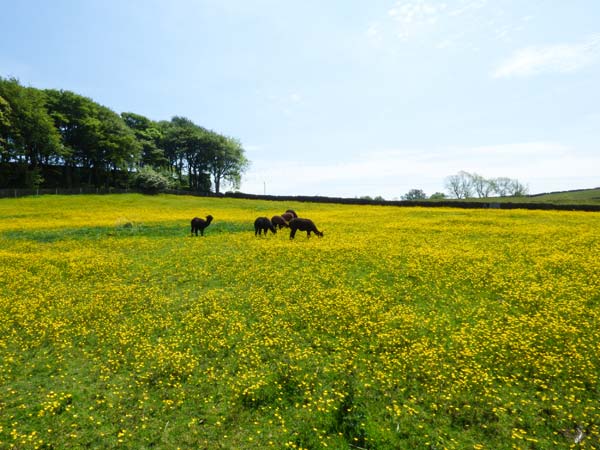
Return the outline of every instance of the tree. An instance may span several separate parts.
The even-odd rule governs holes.
[[[492,179],[486,179],[482,176],[475,173],[472,174],[462,171],[457,174],[451,176],[446,179],[446,187],[452,197],[459,198],[467,198],[472,197],[474,192],[481,198],[488,198],[490,194],[494,193],[502,197],[507,196],[521,196],[527,194],[528,188],[517,180],[505,177],[500,177]]]
[[[105,174],[104,182],[107,186],[113,184],[112,177],[119,171],[129,171],[139,162],[141,154],[141,146],[132,130],[127,127],[120,115],[108,108],[97,104],[96,111],[96,117],[99,122],[99,139],[97,143],[97,151],[98,159],[93,159],[93,165],[97,184],[101,183],[98,174],[98,169],[103,170]]]
[[[479,198],[487,198],[490,194],[494,192],[495,187],[493,182],[484,178],[484,177],[478,174],[474,173],[475,174],[468,174],[470,181],[472,187]]]
[[[472,189],[470,174],[464,171],[462,171],[457,174],[447,177],[445,181],[445,185],[450,194],[450,196],[459,199],[464,199],[469,198],[473,196],[473,187]]]
[[[518,181],[519,180],[513,179],[515,180],[511,180],[511,183],[509,189],[509,195],[512,196],[518,197],[526,195],[528,192],[528,187],[527,187]]]
[[[200,127],[187,118],[174,116],[169,123],[164,121],[159,123],[162,133],[161,146],[172,170],[182,186],[186,177],[190,189],[200,192],[210,192],[210,179],[208,173],[208,167],[210,156],[218,144],[218,135]]]
[[[159,124],[141,115],[130,112],[125,112],[120,114],[126,124],[134,133],[138,142],[141,147],[141,158],[138,164],[142,167],[148,166],[154,168],[167,167],[169,160],[165,157],[164,150],[159,146],[162,138],[162,131]]]
[[[229,183],[233,188],[239,188],[242,174],[247,170],[249,163],[245,156],[244,150],[240,142],[234,138],[219,136],[217,139],[219,142],[210,155],[208,162],[208,170],[212,177],[215,193],[220,193],[221,182]]]
[[[0,127],[3,145],[2,158],[7,161],[27,163],[31,170],[38,170],[39,165],[46,164],[60,157],[64,151],[60,138],[53,121],[46,109],[47,98],[43,92],[34,88],[21,86],[16,79],[0,79],[0,95],[8,106],[4,105],[2,109],[3,123]]]
[[[4,161],[5,155],[8,160],[8,136],[10,132],[11,123],[10,120],[11,111],[10,104],[0,95],[0,162]]]
[[[440,192],[437,192],[433,194],[428,198],[431,200],[442,200],[446,198],[446,196],[445,194]]]
[[[67,167],[67,184],[71,186],[71,173],[75,167],[82,167],[88,172],[87,184],[110,185],[117,171],[130,169],[139,161],[141,152],[141,145],[136,139],[134,132],[126,126],[124,121],[118,114],[88,98],[69,91],[47,90],[46,94],[49,98],[48,109],[59,131],[66,149],[64,162]]]
[[[501,197],[508,196],[511,189],[512,179],[505,177],[500,177],[493,180],[495,193]]]
[[[422,200],[427,199],[427,196],[423,190],[417,189],[411,189],[409,192],[402,196],[402,200]]]

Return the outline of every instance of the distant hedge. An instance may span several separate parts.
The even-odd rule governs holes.
[[[575,205],[544,203],[523,203],[501,202],[471,202],[463,200],[427,201],[395,200],[391,201],[354,198],[328,197],[322,196],[284,196],[260,195],[228,192],[224,196],[234,198],[279,201],[289,201],[323,203],[330,203],[356,205],[372,205],[408,207],[444,207],[474,209],[518,209],[541,210],[557,210],[580,211],[600,212],[600,205]]]
[[[316,196],[282,196],[249,194],[238,192],[229,192],[222,194],[208,193],[204,194],[186,190],[166,189],[165,193],[175,195],[186,195],[206,197],[222,197],[274,201],[287,201],[317,203],[329,203],[353,205],[371,205],[409,207],[442,207],[472,209],[516,209],[539,210],[554,210],[600,212],[600,205],[587,205],[540,203],[487,202],[458,200],[431,201],[387,200],[378,200],[358,198],[351,198]],[[60,188],[50,189],[0,189],[0,198],[58,194],[64,195],[77,194],[110,194],[140,192],[145,193],[141,190],[134,188],[121,189],[115,188],[94,188],[87,187],[71,189]]]

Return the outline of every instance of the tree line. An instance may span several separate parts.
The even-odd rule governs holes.
[[[149,179],[161,179],[171,187],[195,191],[220,193],[225,184],[238,189],[243,174],[249,165],[243,147],[237,139],[223,135],[195,124],[187,118],[176,116],[170,120],[156,121],[132,112],[117,113],[87,97],[66,90],[44,89],[22,86],[17,79],[0,77],[0,187],[77,187],[84,186],[107,187],[128,187],[132,184],[145,182]]]
[[[518,180],[506,177],[490,178],[486,178],[476,173],[470,173],[462,170],[458,173],[450,176],[445,179],[445,187],[448,194],[437,192],[428,197],[422,189],[412,189],[401,198],[404,200],[423,200],[425,199],[440,200],[447,198],[462,199],[477,198],[486,198],[494,196],[505,197],[516,197],[523,196],[528,194],[528,188]]]

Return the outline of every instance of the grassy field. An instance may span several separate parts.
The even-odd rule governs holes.
[[[112,448],[157,449],[329,448],[334,449],[525,449],[600,448],[600,213],[509,210],[474,210],[353,206],[165,196],[131,196],[50,196],[0,200],[0,448],[17,449]],[[299,233],[292,242],[287,231],[256,239],[252,225],[255,217],[283,213],[288,207],[311,219],[326,233],[322,240]],[[203,237],[189,237],[189,219],[210,214],[216,218]]]
[[[470,199],[470,201],[491,202],[489,201],[500,202],[525,203],[548,203],[560,205],[600,205],[600,187],[593,189],[588,189],[559,192],[535,195],[531,195],[519,197],[498,197],[478,199],[480,198]]]

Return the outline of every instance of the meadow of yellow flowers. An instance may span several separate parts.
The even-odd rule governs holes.
[[[107,448],[174,448],[489,449],[600,448],[600,214],[594,213],[510,210],[473,210],[356,206],[130,194],[109,196],[51,196],[0,200],[0,448],[17,449]],[[293,241],[285,230],[266,237],[254,237],[253,219],[283,213],[288,207],[313,220],[326,235],[321,239],[299,232]],[[215,218],[203,237],[190,237],[189,219],[210,214]]]

